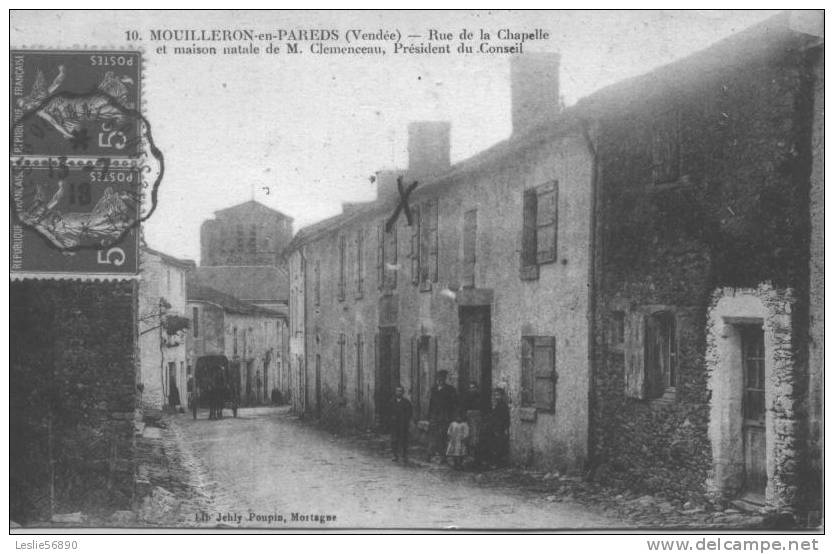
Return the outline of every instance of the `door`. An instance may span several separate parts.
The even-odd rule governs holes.
[[[387,429],[395,386],[400,386],[399,348],[399,333],[395,328],[387,327],[380,327],[376,340],[376,350],[375,401],[375,416],[377,424],[383,429]]]
[[[462,393],[468,390],[470,382],[475,382],[478,386],[481,398],[481,410],[489,410],[490,406],[492,385],[491,364],[491,311],[489,306],[460,307],[459,316],[460,324],[459,369],[458,391]]]
[[[179,402],[178,394],[174,393],[177,389],[176,382],[177,382],[176,375],[177,367],[176,362],[169,362],[167,370],[168,376],[168,406],[175,407]]]
[[[767,481],[766,466],[765,414],[766,410],[765,401],[764,336],[761,325],[743,325],[741,329],[742,367],[743,373],[742,424],[744,447],[744,481],[743,488],[745,493],[760,495],[764,494]]]

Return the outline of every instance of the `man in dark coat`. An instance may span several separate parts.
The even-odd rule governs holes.
[[[454,387],[445,383],[449,372],[442,370],[437,373],[437,383],[431,388],[429,406],[429,440],[428,457],[429,461],[436,454],[445,454],[448,427],[457,409],[457,393]]]
[[[491,464],[494,466],[503,466],[506,462],[509,449],[509,439],[510,413],[506,393],[503,388],[496,388],[493,392],[493,400],[494,404],[492,410],[488,419],[487,428],[488,443],[487,448]]]
[[[402,454],[404,463],[408,461],[408,444],[409,426],[412,416],[412,406],[410,401],[404,397],[404,391],[403,387],[399,386],[395,388],[395,397],[392,404],[391,413],[391,435],[393,455],[393,461],[398,461],[400,453]]]

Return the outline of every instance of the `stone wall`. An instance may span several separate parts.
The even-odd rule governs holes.
[[[593,437],[597,475],[604,480],[681,498],[704,493],[713,454],[708,436],[710,399],[704,362],[706,315],[713,291],[726,286],[754,288],[766,281],[780,288],[792,288],[797,299],[793,313],[794,372],[803,377],[806,370],[807,282],[809,257],[810,79],[803,52],[788,42],[745,56],[743,63],[701,73],[697,79],[655,83],[651,89],[623,100],[617,110],[600,121],[601,229],[598,245],[602,255],[599,300],[596,311]],[[610,347],[609,334],[613,310],[661,304],[684,310],[688,316],[679,320],[678,381],[673,402],[637,400],[625,397],[623,354]],[[677,117],[680,174],[670,182],[656,182],[652,173],[653,130],[674,125]]]
[[[134,410],[137,406],[137,386],[135,324],[136,284],[131,282],[26,281],[11,283],[10,372],[10,518],[22,524],[49,520],[53,514],[79,511],[106,516],[116,510],[130,508],[133,495]]]

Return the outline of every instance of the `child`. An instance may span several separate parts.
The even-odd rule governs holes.
[[[463,459],[466,453],[466,441],[469,435],[469,427],[460,412],[457,412],[453,421],[448,428],[448,445],[446,453],[447,457],[452,457],[454,463],[453,467],[457,470],[463,469]]]

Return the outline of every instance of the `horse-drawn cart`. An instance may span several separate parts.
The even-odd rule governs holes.
[[[209,409],[209,419],[221,419],[224,407],[232,408],[234,418],[238,412],[240,393],[240,372],[238,364],[231,364],[225,356],[219,355],[199,357],[196,362],[192,407],[192,413],[195,420],[199,405],[207,405]]]

